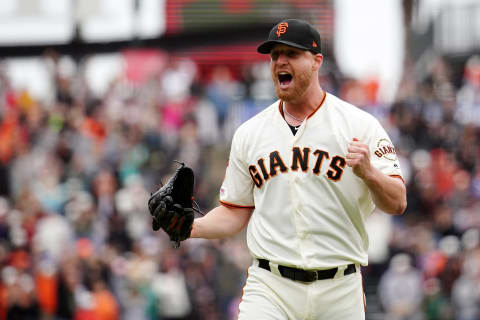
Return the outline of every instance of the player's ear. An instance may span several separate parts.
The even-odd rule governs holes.
[[[312,66],[313,71],[317,71],[321,68],[323,61],[323,55],[319,53],[313,55],[314,62]]]

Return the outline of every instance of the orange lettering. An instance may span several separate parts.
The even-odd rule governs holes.
[[[288,27],[288,23],[284,22],[283,22],[278,25],[276,33],[279,38],[281,36],[279,35],[286,33],[286,31]]]

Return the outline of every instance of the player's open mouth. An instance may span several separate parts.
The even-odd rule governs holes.
[[[293,79],[292,75],[287,72],[280,72],[276,75],[278,76],[278,81],[280,85],[280,88],[287,88],[291,83]]]

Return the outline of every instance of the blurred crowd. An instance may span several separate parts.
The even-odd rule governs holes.
[[[84,66],[88,58],[75,61],[68,57],[50,54],[43,57],[54,89],[50,99],[36,99],[26,90],[13,87],[4,69],[0,68],[0,320],[5,319],[140,319],[234,319],[250,259],[243,234],[230,239],[209,241],[192,238],[174,250],[164,233],[151,231],[151,221],[146,204],[149,196],[175,169],[174,159],[186,162],[196,173],[195,198],[204,212],[218,204],[218,190],[224,175],[231,137],[236,127],[275,100],[267,61],[246,65],[235,72],[227,66],[210,65],[207,72],[192,60],[172,57],[169,63],[140,83],[132,84],[124,74],[116,77],[101,96],[94,94],[85,78]],[[364,269],[364,282],[374,284],[375,291],[367,291],[367,316],[370,305],[369,296],[378,298],[379,310],[387,319],[480,320],[480,161],[480,57],[471,57],[466,64],[460,84],[455,83],[450,63],[440,57],[432,61],[423,74],[406,71],[393,104],[378,98],[378,83],[344,78],[332,61],[326,62],[320,75],[324,89],[374,114],[383,124],[397,148],[408,189],[408,207],[405,215],[395,218],[375,212],[370,222],[372,252],[370,265]]]

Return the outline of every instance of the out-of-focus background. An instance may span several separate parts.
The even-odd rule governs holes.
[[[41,0],[0,0],[0,319],[108,319],[234,319],[250,259],[243,233],[230,239],[209,241],[194,239],[183,242],[179,250],[172,249],[165,234],[151,231],[146,202],[151,192],[174,171],[173,159],[184,161],[196,171],[195,197],[205,212],[218,204],[218,190],[224,175],[232,133],[240,124],[276,100],[269,75],[269,58],[254,51],[274,24],[284,18],[303,18],[320,29],[325,62],[319,75],[324,89],[375,115],[385,127],[397,148],[408,189],[408,208],[404,215],[396,218],[375,211],[368,222],[370,234],[370,264],[363,271],[368,320],[479,320],[480,312],[480,3],[475,0],[396,0]]]

